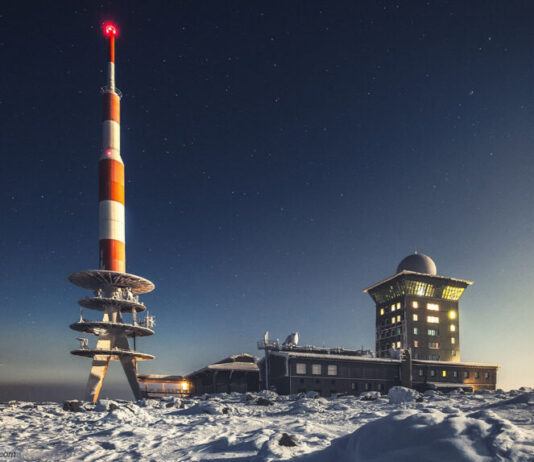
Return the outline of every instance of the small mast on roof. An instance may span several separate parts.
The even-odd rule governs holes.
[[[135,398],[139,400],[142,396],[137,377],[137,360],[155,359],[152,355],[135,351],[135,338],[155,334],[152,329],[154,322],[153,316],[147,316],[138,322],[137,313],[145,311],[146,307],[139,299],[138,294],[150,292],[155,288],[153,283],[141,277],[126,273],[125,242],[125,222],[124,165],[120,152],[120,102],[121,94],[115,85],[115,38],[118,34],[117,25],[107,21],[103,26],[104,35],[109,39],[109,53],[107,85],[102,88],[103,100],[103,141],[99,164],[99,270],[84,271],[71,274],[68,278],[74,285],[94,291],[94,296],[85,298],[77,302],[83,307],[103,312],[103,317],[100,321],[86,320],[81,315],[79,321],[70,325],[73,330],[95,335],[98,339],[95,348],[89,348],[86,339],[80,340],[80,348],[71,351],[72,354],[92,358],[92,366],[86,388],[86,399],[95,402],[98,398],[110,361],[120,360]],[[126,314],[132,315],[131,324],[122,318]],[[134,338],[134,349],[130,349],[128,338]]]

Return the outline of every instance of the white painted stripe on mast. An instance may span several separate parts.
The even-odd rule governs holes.
[[[120,241],[124,243],[125,241],[125,209],[124,205],[116,201],[108,200],[103,200],[99,202],[99,240],[108,239],[112,239]]]
[[[103,131],[102,136],[103,142],[102,146],[104,150],[109,149],[114,149],[120,152],[120,125],[116,122],[112,120],[104,120],[102,125]]]

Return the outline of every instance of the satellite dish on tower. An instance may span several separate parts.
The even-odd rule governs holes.
[[[296,332],[289,335],[284,342],[283,345],[288,346],[295,346],[297,345],[299,340],[299,336],[298,332]]]

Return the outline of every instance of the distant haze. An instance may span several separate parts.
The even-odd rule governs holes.
[[[0,402],[4,402],[12,400],[25,401],[34,401],[38,402],[45,401],[54,401],[61,402],[68,399],[84,399],[84,387],[80,387],[79,384],[47,383],[37,383],[33,384],[21,383],[0,383]],[[129,389],[122,384],[111,384],[107,383],[105,389],[100,398],[121,399],[133,399]]]

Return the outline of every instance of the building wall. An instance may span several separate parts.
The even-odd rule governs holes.
[[[235,392],[239,393],[254,392],[259,391],[259,372],[253,372],[235,371],[231,373],[227,371],[208,371],[188,376],[193,386],[191,392],[194,395],[201,395],[205,393],[230,393]]]
[[[435,298],[407,295],[391,301],[386,304],[376,305],[376,347],[377,357],[390,358],[390,349],[411,349],[413,359],[449,361],[460,362],[459,315],[459,302]],[[434,311],[427,308],[429,304],[438,306],[440,311]],[[440,319],[438,323],[428,322],[430,316]],[[448,313],[454,313],[455,318],[451,319]],[[435,331],[437,335],[429,335],[430,331]],[[451,332],[451,325],[455,330]],[[413,308],[416,303],[417,308]]]
[[[497,366],[475,366],[467,364],[455,363],[425,363],[413,361],[412,371],[413,373],[413,388],[426,388],[427,383],[455,383],[468,385],[472,386],[474,391],[485,389],[486,390],[495,390],[496,386],[497,370]]]
[[[318,391],[323,397],[334,393],[355,394],[370,390],[386,392],[393,386],[399,383],[399,364],[386,362],[382,363],[337,359],[291,358],[287,361],[289,369],[288,375],[285,375],[285,369],[286,358],[270,354],[270,386],[275,388],[279,394],[290,394],[311,391]],[[329,375],[328,366],[335,366],[335,375]],[[297,370],[297,364],[304,365]],[[299,373],[302,367],[304,367],[304,373]],[[320,372],[316,369],[320,365]]]
[[[270,377],[269,384],[280,394],[292,394],[311,391],[319,392],[323,396],[329,396],[333,394],[350,394],[357,395],[366,391],[379,391],[386,394],[391,387],[401,385],[401,361],[375,361],[351,359],[346,359],[290,357],[287,361],[285,357],[269,354]],[[413,387],[422,391],[441,383],[449,385],[454,384],[463,384],[472,386],[475,391],[481,389],[494,390],[496,385],[497,368],[493,366],[480,366],[448,362],[439,362],[433,363],[414,360],[412,366]],[[336,366],[335,375],[329,375],[328,366]],[[289,369],[286,375],[286,360]]]

